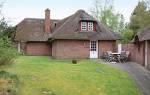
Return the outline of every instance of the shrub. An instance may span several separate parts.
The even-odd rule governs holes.
[[[13,63],[14,59],[18,56],[18,54],[16,50],[13,46],[11,40],[7,37],[2,37],[4,38],[0,38],[0,65],[8,64]]]
[[[8,64],[13,63],[14,60],[17,56],[18,55],[17,52],[13,46],[13,41],[12,38],[13,40],[13,35],[15,32],[16,31],[15,28],[13,28],[9,26],[8,25],[6,21],[4,20],[6,19],[0,19],[0,65]]]
[[[73,65],[74,64],[77,64],[77,60],[72,60]]]
[[[14,60],[18,55],[16,50],[12,48],[0,48],[0,65],[8,64],[13,63]]]

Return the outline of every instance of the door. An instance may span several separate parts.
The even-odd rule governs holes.
[[[90,41],[90,58],[98,58],[98,41]]]

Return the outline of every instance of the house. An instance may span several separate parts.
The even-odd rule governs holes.
[[[114,51],[116,47],[115,48],[116,40],[119,39],[119,36],[109,28],[99,22],[94,18],[83,10],[79,10],[74,14],[61,20],[57,20],[53,19],[50,18],[50,10],[46,8],[45,13],[45,19],[27,18],[26,18],[17,25],[17,31],[15,36],[15,40],[17,44],[19,53],[20,52],[22,52],[26,55],[38,55],[51,56],[54,58],[60,59],[73,58],[100,58],[103,54],[104,52],[109,50]]]
[[[133,40],[133,43],[131,44],[129,44],[124,47],[123,46],[124,50],[127,50],[131,52],[130,58],[132,62],[133,61],[134,61],[141,65],[145,66],[146,69],[147,67],[150,71],[150,26],[149,26],[145,28],[144,29],[139,31],[136,35]]]

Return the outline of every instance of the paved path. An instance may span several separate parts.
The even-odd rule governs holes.
[[[119,68],[129,73],[130,76],[134,79],[137,84],[137,85],[140,89],[143,94],[144,95],[150,95],[150,71],[147,70],[143,67],[133,62],[130,62],[126,63],[116,63],[118,64],[111,63],[113,64],[109,63],[108,64],[108,65]]]

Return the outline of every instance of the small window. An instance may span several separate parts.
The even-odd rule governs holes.
[[[88,22],[88,31],[93,31],[93,22]]]
[[[87,28],[87,22],[81,22],[81,30],[85,30],[86,32]]]
[[[87,21],[82,21],[81,24],[81,31],[87,31],[85,32],[92,31],[94,30],[94,26],[93,22]]]

